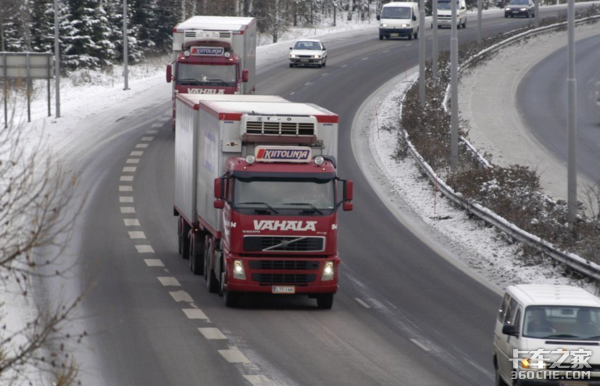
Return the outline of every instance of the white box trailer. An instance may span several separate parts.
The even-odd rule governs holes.
[[[313,156],[321,155],[336,158],[338,148],[338,115],[310,103],[292,103],[278,96],[242,95],[213,95],[177,94],[176,107],[179,114],[176,125],[175,154],[175,211],[184,217],[190,226],[201,220],[203,226],[215,232],[220,232],[221,228],[219,210],[213,207],[214,196],[213,181],[224,173],[226,159],[236,156],[243,157],[254,153],[256,146],[284,144],[288,146],[311,146]]]

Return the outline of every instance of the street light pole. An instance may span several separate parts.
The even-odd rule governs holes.
[[[128,19],[127,0],[123,0],[123,62],[124,90],[129,90],[128,83],[128,33],[127,29]]]
[[[421,27],[424,27],[425,23],[425,17],[424,0],[420,0],[419,25],[418,33],[419,43],[419,65],[420,69],[419,82],[419,87],[420,103],[422,108],[426,107],[425,106],[426,92],[425,81],[426,83],[425,74],[425,65],[426,45],[425,34],[421,32]]]
[[[55,45],[54,49],[55,61],[55,88],[56,118],[61,118],[60,105],[60,56],[59,33],[59,25],[58,4],[58,0],[54,0],[54,40]]]
[[[458,165],[458,48],[457,25],[459,21],[457,19],[457,0],[451,0],[451,21],[452,19],[451,28],[451,145],[451,166],[452,172],[456,172]]]
[[[568,5],[568,73],[567,77],[568,95],[568,110],[567,114],[568,118],[568,221],[572,230],[575,223],[577,212],[577,135],[576,112],[577,108],[576,91],[575,62],[575,50],[574,27],[575,11],[574,0],[569,0]]]

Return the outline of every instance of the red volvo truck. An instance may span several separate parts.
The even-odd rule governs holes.
[[[332,307],[334,295],[338,289],[338,268],[340,261],[337,248],[337,209],[352,210],[353,182],[337,177],[338,115],[313,104],[293,103],[276,96],[242,95],[215,95],[177,94],[176,101],[178,113],[175,141],[175,180],[174,213],[178,218],[179,253],[189,260],[190,269],[196,274],[203,274],[209,291],[223,295],[226,306],[235,306],[243,293],[264,292],[278,295],[305,294],[316,299],[319,308],[328,309]]]
[[[166,76],[167,82],[173,82],[172,94],[173,102],[173,115],[175,119],[175,94],[180,93],[207,94],[253,94],[255,90],[257,31],[256,18],[246,17],[196,16],[176,25],[173,29],[173,54],[172,63],[167,65]]]

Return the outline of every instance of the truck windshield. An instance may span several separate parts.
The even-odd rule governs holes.
[[[438,9],[443,10],[451,10],[452,5],[450,1],[438,1]],[[460,8],[458,1],[457,2],[457,8],[455,9],[459,10]]]
[[[253,178],[236,178],[234,183],[233,204],[238,210],[267,212],[273,215],[287,215],[291,213],[320,214],[329,214],[335,209],[335,186],[333,180],[275,179]]]
[[[386,19],[411,19],[411,9],[408,7],[384,7],[382,11],[381,18]]]
[[[590,307],[568,306],[531,306],[526,308],[523,324],[523,336],[533,338],[545,339],[586,340],[600,340],[600,308]]]
[[[237,79],[236,71],[237,65],[211,65],[189,64],[179,63],[176,71],[177,77],[176,81],[178,85],[195,86],[218,86],[235,87]]]

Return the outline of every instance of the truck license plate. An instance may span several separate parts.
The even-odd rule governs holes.
[[[295,287],[293,286],[272,286],[272,293],[275,294],[295,294]]]

